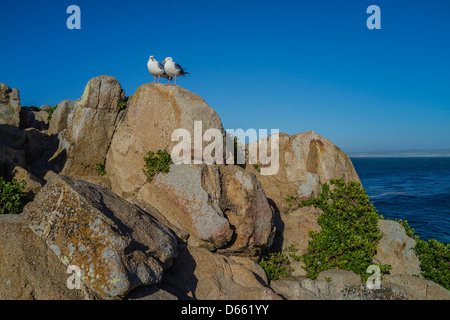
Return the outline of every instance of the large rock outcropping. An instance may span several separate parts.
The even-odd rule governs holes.
[[[19,90],[14,88],[10,88],[6,85],[0,82],[0,124],[4,124],[18,127],[20,123],[20,116],[21,106],[20,101]]]
[[[183,165],[172,165],[169,173],[156,176],[155,180],[143,185],[138,194],[138,199],[153,205],[173,224],[190,233],[189,244],[200,246],[213,250],[219,249],[221,252],[254,254],[263,247],[271,244],[273,236],[273,213],[262,188],[254,174],[247,172],[238,166],[226,166],[204,165],[193,166]]]
[[[260,181],[266,193],[267,197],[274,201],[279,211],[284,213],[290,210],[285,198],[289,196],[295,196],[299,200],[306,200],[321,193],[321,184],[325,183],[329,183],[330,179],[335,179],[344,177],[346,182],[351,181],[360,181],[351,161],[345,153],[336,146],[329,140],[311,131],[303,133],[299,133],[292,136],[282,133],[277,134],[279,142],[278,152],[279,154],[279,166],[273,166],[273,170],[272,174],[262,175],[251,165],[246,166],[255,173]],[[263,139],[268,147],[268,154],[272,153],[271,146],[271,142],[273,135]],[[247,145],[247,150],[252,150],[254,144],[260,144],[262,141],[256,141]],[[262,163],[267,162],[264,158]]]
[[[155,83],[143,85],[127,100],[119,82],[114,77],[100,76],[89,81],[81,98],[76,101],[64,100],[55,109],[49,122],[46,117],[47,111],[21,110],[18,91],[0,85],[0,154],[0,175],[8,179],[15,177],[27,180],[31,202],[24,208],[24,214],[16,217],[0,217],[0,299],[318,299],[450,299],[450,292],[435,283],[413,276],[420,273],[418,261],[412,250],[413,242],[397,222],[379,221],[382,237],[374,262],[393,264],[392,273],[384,279],[380,290],[369,290],[353,272],[340,270],[327,270],[314,280],[306,278],[300,262],[291,259],[291,265],[296,269],[289,277],[271,281],[257,262],[262,249],[283,250],[292,245],[297,256],[307,251],[310,231],[320,231],[317,219],[321,211],[313,208],[296,209],[296,202],[320,194],[322,184],[336,178],[360,181],[350,159],[330,141],[312,131],[293,135],[279,134],[279,164],[271,175],[261,175],[260,167],[249,164],[242,166],[216,163],[172,164],[168,173],[158,173],[150,182],[142,171],[147,151],[170,150],[180,142],[171,140],[174,130],[181,129],[197,142],[189,145],[196,161],[197,149],[205,149],[212,141],[203,135],[209,128],[225,137],[220,117],[202,98],[178,86],[167,86]],[[82,281],[80,290],[69,290],[67,268],[79,267]],[[105,166],[100,177],[97,171],[99,163]],[[219,149],[216,159],[226,158]],[[296,199],[294,204],[285,199],[289,196]],[[201,131],[194,130],[201,123]]]
[[[23,214],[18,215],[0,215],[0,299],[5,300],[72,300],[89,299],[92,297],[87,289],[83,286],[78,290],[70,290],[66,285],[68,277],[67,269],[60,261],[43,239],[35,234],[27,227],[26,218]]]
[[[178,142],[172,141],[172,133],[177,129],[186,129],[194,140],[194,120],[202,123],[202,135],[206,130],[214,128],[223,132],[222,123],[218,115],[201,97],[182,88],[153,83],[140,86],[135,94],[129,98],[126,114],[123,121],[117,126],[117,132],[114,136],[107,156],[106,171],[110,173],[109,177],[111,181],[112,189],[120,195],[133,195],[146,181],[146,176],[141,174],[144,163],[144,157],[148,151],[166,150],[170,152]],[[201,142],[203,147],[206,143]]]
[[[122,297],[138,286],[155,284],[161,281],[163,270],[170,266],[176,254],[176,240],[171,231],[141,209],[119,197],[107,189],[93,184],[63,176],[56,176],[41,189],[33,202],[28,204],[24,210],[29,226],[36,234],[44,239],[48,246],[65,266],[77,266],[81,271],[81,278],[84,284],[103,298]]]
[[[63,153],[65,160],[60,169],[61,174],[75,176],[96,175],[97,162],[103,165],[115,130],[120,110],[120,104],[125,100],[125,93],[122,89],[120,84],[115,78],[108,76],[102,76],[91,79],[88,83],[82,96],[74,105],[67,101],[63,101],[60,105],[60,110],[56,109],[55,120],[50,122],[50,129],[51,133],[56,134],[59,129],[66,128],[58,134],[60,142],[58,151],[55,156]]]

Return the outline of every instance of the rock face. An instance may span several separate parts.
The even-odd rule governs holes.
[[[0,300],[29,300],[33,299],[42,300],[70,300],[91,299],[88,292],[83,286],[82,290],[69,290],[66,285],[67,280],[70,275],[66,273],[66,267],[61,263],[57,257],[47,246],[44,240],[39,237],[26,227],[25,215],[0,215]]]
[[[260,248],[267,245],[270,246],[272,242],[274,234],[273,223],[273,216],[274,212],[269,204],[262,187],[255,175],[244,170],[238,166],[231,165],[229,166],[220,166],[221,184],[220,207],[229,221],[234,230],[235,236],[230,247],[222,250],[222,252],[247,252]]]
[[[39,236],[43,238],[62,263],[67,266],[74,265],[80,268],[83,283],[102,298],[122,297],[138,286],[160,283],[163,269],[169,267],[176,254],[176,240],[170,231],[141,209],[119,197],[107,189],[82,181],[63,176],[56,176],[41,189],[33,202],[28,204],[24,210],[30,228]]]
[[[261,267],[250,260],[245,258],[235,257],[227,257],[212,253],[204,249],[184,246],[180,246],[180,256],[176,259],[174,265],[165,273],[164,284],[168,290],[182,299],[217,300],[279,300],[282,299],[267,286],[267,279]]]
[[[204,165],[193,166],[187,165],[171,165],[169,173],[157,175],[154,181],[145,184],[138,193],[138,199],[151,204],[156,208],[173,224],[180,228],[185,230],[190,234],[189,243],[207,248],[211,250],[220,249],[224,252],[244,253],[251,254],[266,245],[270,245],[273,234],[273,214],[260,184],[253,174],[246,172],[238,166],[226,166]]]
[[[20,114],[20,127],[25,129],[28,128],[34,128],[40,130],[38,131],[43,131],[48,129],[49,122],[48,119],[48,115],[49,115],[45,110],[33,111],[29,109],[31,108],[25,108],[25,107],[21,109]]]
[[[16,88],[10,88],[6,85],[0,82],[0,125],[3,124],[19,127],[20,123],[20,114],[21,108],[19,92]]]
[[[16,166],[26,168],[27,166],[25,148],[26,135],[24,131],[16,127],[8,125],[0,125],[0,172],[1,176],[5,177],[9,177],[12,173]]]
[[[408,300],[450,300],[450,291],[435,283],[422,278],[405,274],[399,274],[395,275],[391,275],[386,277],[386,281],[382,282],[384,284],[392,288],[396,291],[401,293],[406,296]]]
[[[381,281],[379,289],[371,289],[367,288],[366,284],[361,282],[361,278],[357,275],[350,271],[340,270],[327,270],[319,274],[316,280],[312,280],[304,277],[298,277],[294,279],[280,279],[272,282],[271,287],[276,293],[288,300],[450,300],[450,292],[444,288],[430,281],[412,276],[408,275],[392,275]]]
[[[96,175],[96,164],[100,162],[104,164],[111,140],[115,132],[116,120],[118,119],[120,108],[119,104],[125,100],[125,94],[121,87],[120,83],[114,78],[109,76],[99,76],[89,81],[81,98],[77,100],[73,107],[69,101],[61,102],[61,110],[55,109],[56,114],[55,118],[50,121],[50,132],[55,133],[62,128],[67,128],[59,134],[60,143],[58,151],[56,155],[64,153],[65,162],[60,174],[75,176],[92,175]]]
[[[279,211],[284,213],[290,210],[285,198],[291,195],[296,196],[298,200],[306,200],[321,193],[321,184],[325,183],[329,183],[330,179],[345,177],[345,181],[360,181],[351,161],[346,154],[342,151],[329,140],[311,131],[290,136],[283,133],[279,133],[279,169],[272,174],[268,175],[262,175],[250,165],[246,167],[255,173],[260,181],[266,193],[267,197],[273,200]],[[265,139],[270,153],[272,135]],[[250,150],[254,144],[261,143],[256,141],[247,145],[247,150]]]
[[[194,121],[202,121],[202,135],[207,129],[214,128],[223,132],[222,122],[216,112],[200,97],[178,86],[165,86],[161,84],[145,84],[139,88],[129,100],[124,121],[118,125],[117,132],[113,137],[107,158],[106,169],[110,174],[112,189],[120,195],[126,194],[131,195],[135,192],[146,182],[146,178],[142,173],[142,169],[145,163],[143,159],[148,151],[166,150],[170,152],[177,143],[170,140],[175,129],[186,129],[191,135],[191,139],[194,139]]]
[[[298,251],[294,252],[296,256],[301,256],[307,252],[309,242],[311,238],[308,233],[311,231],[320,231],[320,227],[317,222],[317,219],[321,212],[321,210],[313,207],[303,207],[286,214],[280,213],[275,216],[275,225],[277,231],[272,248],[285,252],[290,261],[290,267],[294,269],[291,276],[305,276],[306,272],[302,267],[304,262],[296,261],[289,256],[290,251],[286,249],[292,246]]]
[[[59,103],[57,107],[53,113],[49,126],[48,131],[49,134],[58,134],[63,131],[67,129],[67,122],[71,113],[72,113],[75,106],[75,102],[71,100],[64,100]]]
[[[344,270],[327,270],[319,274],[316,280],[312,280],[305,277],[298,277],[294,279],[280,279],[272,282],[271,287],[276,292],[288,300],[342,300],[346,291],[350,288],[359,288],[361,285],[361,277],[352,272]]]
[[[390,273],[391,275],[397,274],[420,275],[420,261],[412,249],[416,246],[416,241],[406,235],[405,229],[398,223],[394,221],[384,220],[379,220],[378,224],[382,237],[378,245],[377,252],[374,258],[374,261],[382,264],[388,264],[392,266]]]
[[[212,249],[216,249],[222,247],[230,241],[233,234],[230,224],[224,215],[218,204],[218,200],[220,193],[220,185],[218,185],[218,171],[209,174],[208,166],[171,165],[169,173],[157,175],[153,181],[145,185],[139,190],[138,199],[151,204],[157,209],[173,224],[187,231],[191,235],[190,242],[194,240],[203,242],[203,245]],[[212,192],[208,193],[202,185],[207,185]]]

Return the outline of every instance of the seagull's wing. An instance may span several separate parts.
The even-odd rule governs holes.
[[[175,68],[180,71],[183,72],[184,71],[182,67],[177,63],[173,63],[175,64]]]
[[[187,74],[184,70],[179,64],[175,63],[173,64],[175,64],[175,68],[179,71],[180,71],[180,72],[182,75]]]
[[[164,70],[164,65],[162,63],[158,62],[158,67],[163,70]]]

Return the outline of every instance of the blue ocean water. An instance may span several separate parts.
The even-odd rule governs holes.
[[[386,218],[407,220],[409,224],[422,239],[435,239],[444,243],[450,243],[450,158],[439,157],[419,158],[351,158],[362,184],[379,213]]]

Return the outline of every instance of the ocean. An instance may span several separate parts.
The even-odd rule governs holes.
[[[407,220],[409,225],[415,229],[415,233],[425,240],[434,239],[444,243],[450,243],[450,157],[386,158],[361,158],[355,157],[351,159],[364,188],[378,212],[386,218]]]

